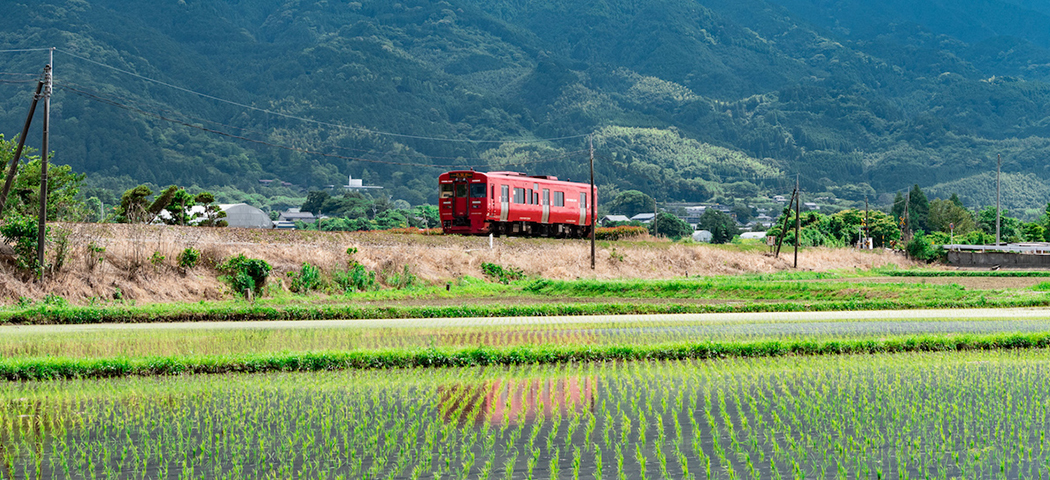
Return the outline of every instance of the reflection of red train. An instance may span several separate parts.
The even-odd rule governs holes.
[[[450,234],[546,236],[578,238],[589,236],[592,221],[590,209],[590,186],[586,184],[560,181],[550,176],[530,176],[514,172],[498,172],[450,171],[439,176],[440,193],[439,210],[444,234]]]
[[[523,421],[530,421],[539,415],[548,418],[557,413],[566,416],[594,410],[596,382],[593,378],[581,377],[536,379],[532,378],[495,380],[469,385],[460,384],[438,387],[443,418],[448,422],[498,425],[505,420],[513,424]]]

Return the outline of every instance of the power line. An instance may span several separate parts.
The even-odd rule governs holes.
[[[377,135],[420,140],[450,142],[491,144],[512,142],[523,143],[538,143],[583,138],[588,135],[577,135],[529,140],[525,139],[481,140],[446,138],[394,133],[364,128],[347,126],[293,115],[257,107],[199,92],[138,74],[93,60],[62,49],[57,49],[56,51],[87,62],[121,73],[187,93],[235,106],[268,114],[315,124],[344,129]]]
[[[45,47],[43,48],[36,48],[14,49],[6,49],[0,50],[0,53],[9,53],[24,52],[47,51],[52,49],[49,47]]]
[[[450,168],[457,167],[466,168],[489,167],[491,165],[465,164],[452,164],[444,165],[409,162],[386,161],[340,155],[264,141],[190,123],[128,105],[68,86],[61,86],[60,88],[99,102],[130,111],[187,127],[222,136],[280,149],[331,158],[380,164],[437,168]],[[555,156],[542,160],[523,162],[499,163],[498,167],[509,166],[519,166],[533,164],[547,163],[556,159],[566,157],[584,152],[578,151],[576,152],[566,152],[559,156]]]
[[[139,109],[153,108],[161,112],[165,112],[169,115],[181,117],[181,121],[186,122],[191,121],[210,124],[228,129],[236,129],[243,134],[247,133],[265,137],[266,133],[239,126],[227,124],[194,116],[159,106],[149,105],[138,100],[112,93],[101,93],[91,88],[69,81],[58,84],[63,87],[74,86],[68,90],[76,92],[88,92],[94,97],[107,99],[109,104],[122,103],[129,105],[136,105]],[[399,154],[405,157],[418,157],[427,159],[448,160],[475,160],[481,162],[486,161],[482,158],[458,156],[454,157],[442,156],[433,156],[417,152],[413,155]],[[363,149],[331,145],[330,147],[338,150],[368,153],[379,153],[390,154],[385,152],[378,152],[374,149]],[[444,166],[439,163],[433,166]],[[552,158],[560,158],[559,154]]]

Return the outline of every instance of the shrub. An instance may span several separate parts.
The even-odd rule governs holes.
[[[942,259],[946,254],[945,250],[939,246],[934,245],[921,229],[914,236],[906,245],[906,251],[908,255],[917,260],[931,262]]]
[[[36,218],[19,215],[11,215],[0,227],[0,234],[8,241],[14,243],[13,247],[16,255],[16,265],[20,270],[31,271],[36,270],[41,266],[37,260],[37,246],[38,224]]]
[[[595,230],[595,240],[606,240],[613,241],[636,237],[649,234],[646,227],[636,226],[619,226],[615,227],[600,227]]]
[[[386,277],[386,283],[391,286],[399,290],[415,286],[418,284],[418,278],[410,272],[409,266],[405,265],[401,273],[394,273]]]
[[[363,265],[355,264],[344,272],[336,272],[334,280],[344,292],[363,291],[370,291],[378,289],[378,285],[375,272],[367,271]]]
[[[227,275],[223,278],[238,294],[245,294],[248,290],[259,296],[272,267],[262,259],[253,259],[240,254],[224,261],[216,268]]]
[[[522,270],[511,267],[503,267],[499,265],[486,262],[481,264],[481,269],[486,275],[503,284],[509,284],[509,282],[521,279],[525,276]]]
[[[316,267],[304,261],[300,272],[290,272],[289,275],[292,279],[290,287],[291,292],[301,293],[305,293],[311,290],[317,289],[321,283],[321,279],[320,270]]]
[[[193,269],[198,263],[201,256],[201,252],[195,248],[189,247],[180,252],[177,258],[178,266],[185,269]]]
[[[166,257],[158,251],[154,251],[150,258],[150,263],[156,267],[162,265]]]

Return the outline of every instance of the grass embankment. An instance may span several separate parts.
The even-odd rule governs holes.
[[[119,302],[85,306],[40,303],[0,310],[0,324],[71,324],[274,320],[374,319],[645,314],[820,311],[996,307],[1027,307],[1050,306],[1050,297],[1028,291],[968,289],[958,285],[864,282],[870,271],[845,274],[825,273],[794,273],[653,280],[524,280],[505,285],[465,278],[448,290],[443,286],[337,295],[300,296],[289,294],[256,302],[232,301],[136,305]],[[590,303],[578,302],[582,298],[608,300]]]
[[[841,339],[813,340],[809,339],[767,340],[747,342],[681,342],[646,345],[522,345],[508,348],[488,347],[401,349],[337,352],[275,353],[259,354],[87,359],[50,358],[10,359],[0,360],[0,378],[8,380],[44,380],[70,378],[97,378],[141,375],[208,374],[243,372],[316,371],[340,369],[446,367],[644,360],[666,360],[785,356],[791,355],[868,354],[895,352],[993,350],[1050,347],[1050,332],[958,335],[921,335],[859,340]]]

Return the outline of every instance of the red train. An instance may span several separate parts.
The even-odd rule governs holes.
[[[592,222],[589,184],[560,181],[554,176],[531,176],[515,172],[478,172],[468,170],[447,172],[439,176],[439,212],[444,234],[448,234],[528,236],[541,236],[579,238],[589,236]]]

